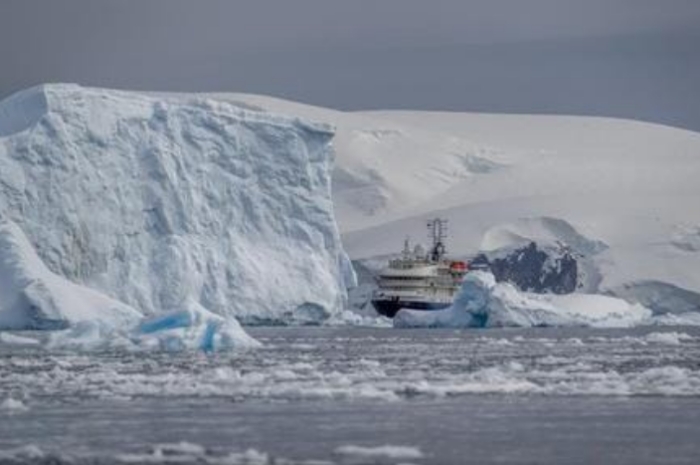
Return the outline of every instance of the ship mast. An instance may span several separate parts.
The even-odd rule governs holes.
[[[444,241],[447,236],[447,219],[436,218],[427,222],[428,235],[432,243],[430,254],[431,261],[436,262],[440,261],[446,252]]]

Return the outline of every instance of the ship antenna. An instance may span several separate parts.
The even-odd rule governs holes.
[[[447,236],[447,220],[445,219],[436,218],[427,222],[428,233],[432,243],[430,255],[432,261],[440,261],[446,252],[444,241]]]
[[[401,254],[405,257],[403,258],[407,258],[409,257],[411,253],[410,248],[410,236],[406,236],[405,239],[404,244],[404,248]]]

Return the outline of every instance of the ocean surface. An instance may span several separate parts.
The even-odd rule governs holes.
[[[0,342],[0,463],[220,463],[243,464],[493,464],[645,464],[700,464],[700,327],[610,329],[399,330],[388,328],[249,328],[250,333],[264,343],[264,349],[229,354],[102,353],[98,354],[48,353],[39,347]]]

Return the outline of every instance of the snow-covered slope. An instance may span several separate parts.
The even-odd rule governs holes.
[[[29,238],[49,270],[70,280],[99,290],[151,316],[164,312],[189,312],[194,305],[224,316],[234,316],[245,321],[300,321],[321,318],[341,309],[345,298],[345,280],[353,278],[334,218],[330,178],[332,155],[329,142],[334,134],[329,126],[244,109],[238,105],[192,96],[156,96],[67,85],[48,85],[30,89],[0,103],[0,212],[16,222]]]
[[[582,238],[597,246],[585,257],[587,272],[598,275],[586,292],[610,292],[659,310],[670,307],[700,310],[700,133],[653,124],[608,118],[531,115],[507,115],[396,111],[344,113],[257,96],[231,95],[225,97],[282,113],[299,115],[335,124],[337,160],[332,186],[345,248],[354,260],[397,252],[406,234],[419,241],[425,237],[425,219],[438,215],[450,219],[450,250],[458,255],[473,255],[484,247],[493,251],[495,238],[505,248],[527,240],[544,241],[570,239],[580,246]]]

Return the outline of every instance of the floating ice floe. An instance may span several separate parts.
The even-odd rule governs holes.
[[[198,349],[206,352],[210,352],[220,349],[231,349],[259,347],[260,343],[246,333],[236,319],[221,317],[201,307],[197,302],[191,301],[187,309],[158,316],[144,320],[139,326],[135,338],[140,346],[151,346],[166,350]]]
[[[277,456],[251,448],[242,451],[210,449],[199,444],[184,441],[177,443],[164,443],[151,446],[142,451],[115,454],[93,449],[86,448],[68,453],[63,451],[56,452],[45,450],[33,444],[0,451],[0,461],[16,464],[27,463],[72,463],[158,464],[189,463],[220,465],[347,465],[374,464],[397,465],[402,464],[407,459],[420,459],[425,456],[417,448],[402,446],[380,446],[376,447],[342,446],[336,450],[336,459],[302,459]]]
[[[340,456],[351,458],[358,460],[375,460],[379,458],[400,459],[419,459],[425,457],[418,447],[395,445],[387,445],[378,446],[371,446],[347,445],[341,446],[335,449],[335,453]],[[361,461],[356,463],[365,463]]]
[[[199,350],[205,352],[212,352],[220,350],[245,349],[259,347],[260,343],[246,333],[234,318],[226,318],[216,315],[192,302],[189,308],[143,319],[135,327],[125,328],[113,328],[95,321],[81,322],[66,330],[51,332],[48,347],[54,350],[111,350],[115,349],[128,350],[157,350],[166,351]]]
[[[700,312],[688,311],[689,312],[675,313],[664,313],[656,315],[646,323],[650,325],[663,326],[700,326]]]
[[[644,339],[646,342],[653,343],[671,345],[680,345],[684,341],[688,341],[693,339],[692,336],[685,333],[671,332],[654,332],[646,335]]]
[[[40,344],[40,341],[34,338],[8,333],[0,332],[0,343],[16,346],[35,346]]]
[[[29,410],[26,404],[21,400],[9,397],[0,402],[0,412],[2,412],[10,414],[22,412]]]
[[[621,299],[607,296],[587,294],[546,295],[521,292],[508,283],[496,283],[494,276],[489,273],[476,271],[468,274],[452,306],[444,310],[428,312],[402,309],[394,319],[394,327],[509,327],[576,326],[605,327],[629,327],[643,324],[651,318],[652,312],[639,304],[630,304]]]
[[[369,327],[375,327],[380,328],[391,327],[392,323],[391,319],[381,316],[371,316],[346,309],[339,312],[323,322],[323,326],[346,326]]]

